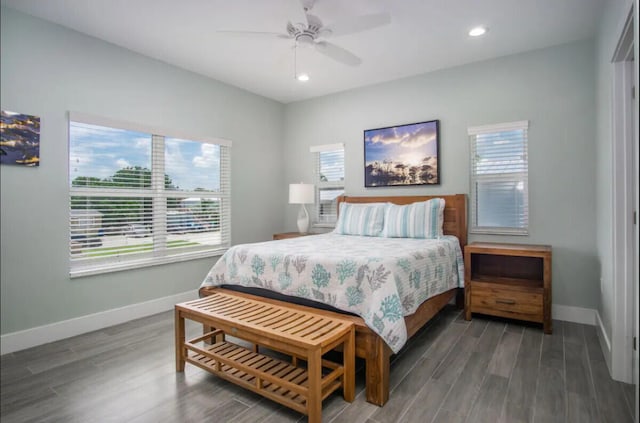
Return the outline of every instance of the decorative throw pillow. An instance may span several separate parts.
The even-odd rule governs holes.
[[[386,203],[379,203],[357,204],[342,202],[340,206],[339,216],[334,233],[348,235],[373,236],[380,236],[383,226],[385,212],[387,205]]]
[[[440,198],[436,198],[430,200],[402,206],[391,204],[387,207],[384,222],[384,227],[382,232],[382,236],[387,237],[419,238],[440,238],[443,234],[443,225],[445,200]]]

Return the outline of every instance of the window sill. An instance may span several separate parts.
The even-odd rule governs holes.
[[[495,235],[503,235],[524,236],[528,236],[529,234],[527,229],[519,229],[489,228],[485,229],[479,228],[469,230],[470,234]]]
[[[335,228],[335,222],[333,223],[313,223],[311,226],[314,228],[327,228],[331,229]]]
[[[187,261],[204,258],[219,256],[223,255],[227,248],[205,251],[155,258],[147,258],[136,260],[129,260],[121,262],[108,263],[104,263],[100,265],[90,265],[71,269],[69,274],[71,279],[122,271],[139,269],[159,265],[182,262]]]

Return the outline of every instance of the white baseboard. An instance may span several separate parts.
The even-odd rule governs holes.
[[[596,310],[596,328],[598,337],[600,344],[608,369],[611,375],[612,353],[611,343],[608,335],[604,327],[600,314]]]
[[[0,356],[9,353],[71,337],[158,313],[171,310],[176,303],[197,299],[197,289],[186,292],[126,306],[37,327],[10,333],[0,336]]]
[[[562,305],[556,304],[552,304],[552,318],[559,320],[590,325],[592,326],[596,324],[596,310],[586,308]]]
[[[611,344],[608,336],[605,330],[600,314],[596,310],[596,325],[599,337],[601,337],[601,339],[604,345],[603,346],[604,349],[609,352],[611,351]]]

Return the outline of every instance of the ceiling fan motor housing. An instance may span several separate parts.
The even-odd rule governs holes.
[[[329,30],[323,29],[322,21],[317,17],[313,15],[307,14],[307,18],[308,24],[299,23],[293,24],[290,21],[287,25],[287,33],[301,45],[310,45],[319,37],[323,35],[328,35]]]

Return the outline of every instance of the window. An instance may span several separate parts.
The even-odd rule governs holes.
[[[69,174],[70,194],[69,235],[70,273],[72,277],[184,260],[220,254],[230,243],[230,142],[216,139],[191,139],[129,123],[119,122],[70,112],[69,131]]]
[[[476,233],[509,234],[527,235],[528,231],[528,164],[527,141],[528,121],[517,122],[468,128],[470,138],[471,178],[471,232]]]
[[[334,227],[337,219],[337,197],[344,194],[344,144],[332,144],[311,147],[310,151],[314,154],[315,164],[315,175],[316,197],[314,219],[314,226],[319,227]]]

